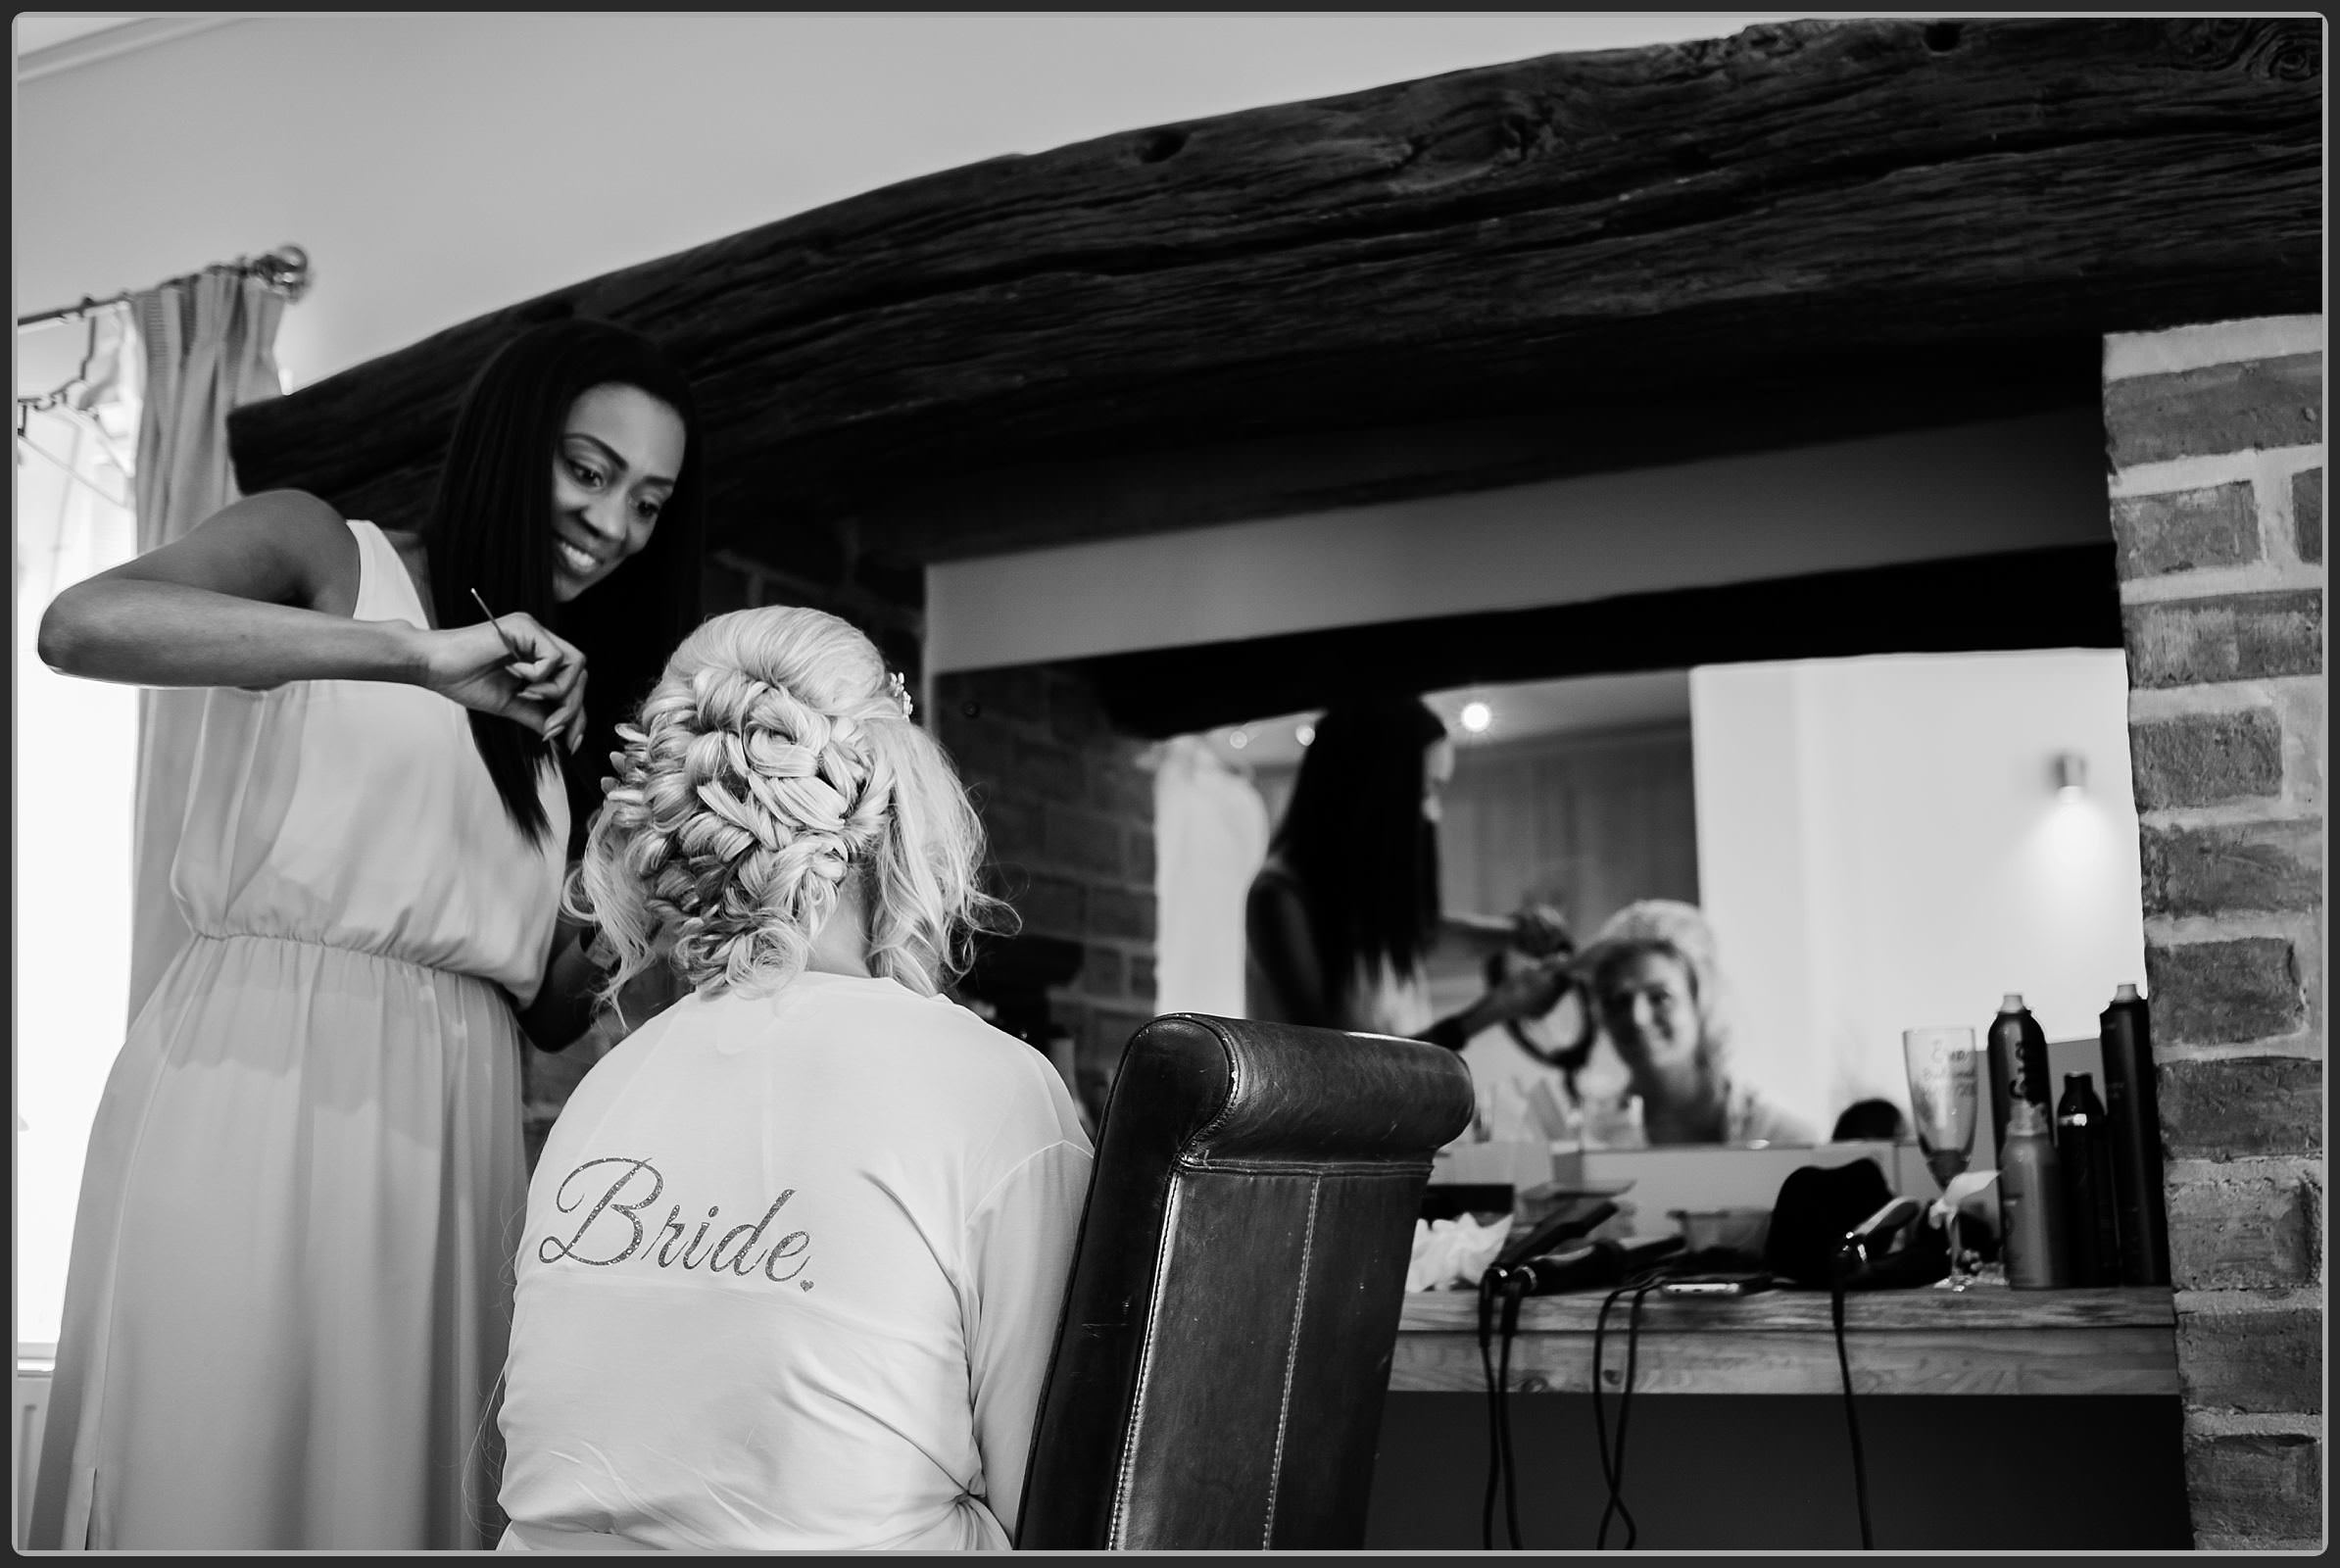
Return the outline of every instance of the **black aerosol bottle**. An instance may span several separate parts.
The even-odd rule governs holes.
[[[2006,994],[1985,1038],[1991,1096],[1993,1150],[2005,1143],[2013,1102],[2025,1099],[2038,1106],[2044,1121],[2053,1122],[2045,1034],[2025,1006],[2020,994]]]
[[[2168,1285],[2170,1279],[2161,1134],[2147,1004],[2132,984],[2121,984],[2100,1018],[2100,1044],[2106,1079],[2106,1100],[2112,1142],[2117,1218],[2121,1259],[2121,1283],[2132,1286]]]
[[[2057,1108],[2055,1138],[2070,1218],[2067,1231],[2072,1284],[2086,1288],[2119,1285],[2121,1268],[2113,1153],[2106,1109],[2095,1094],[2091,1074],[2065,1074],[2065,1090]]]

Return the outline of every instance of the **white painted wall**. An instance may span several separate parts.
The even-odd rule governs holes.
[[[318,283],[283,323],[280,359],[293,388],[522,298],[904,179],[1002,154],[1032,153],[1124,129],[1353,90],[1541,54],[1726,35],[1762,19],[1751,15],[1390,14],[661,14],[328,15],[254,18],[21,82],[16,102],[13,269],[18,314],[135,286],[290,240],[311,250]]]
[[[940,564],[928,567],[927,655],[930,670],[976,668],[1468,612],[1520,609],[1679,588],[2107,539],[2101,421],[2092,409],[1505,488]]]
[[[2139,852],[2128,759],[2124,659],[2119,650],[1945,655],[1699,667],[1691,678],[1700,892],[1732,991],[1738,1055],[1748,1075],[1824,1128],[1851,1101],[1875,1095],[1908,1106],[1899,1033],[1926,1023],[1987,1026],[2004,992],[2022,992],[2050,1039],[2090,1037],[2118,983],[2144,981]],[[2082,799],[2059,800],[2051,782],[2053,757],[2069,750],[2085,756],[2090,777]]]

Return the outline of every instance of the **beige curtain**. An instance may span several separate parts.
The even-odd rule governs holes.
[[[236,497],[225,425],[231,409],[282,392],[272,349],[285,298],[259,279],[222,268],[140,293],[134,299],[135,318],[145,351],[145,387],[135,465],[137,546],[141,554],[175,540]],[[189,935],[170,890],[170,874],[186,808],[188,782],[205,695],[200,689],[160,689],[141,692],[133,872],[133,922],[128,1007],[133,1018]]]

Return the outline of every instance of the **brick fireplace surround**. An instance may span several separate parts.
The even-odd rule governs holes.
[[[2147,965],[2165,1143],[2189,1497],[2198,1546],[2207,1549],[2315,1548],[2322,1543],[2325,1046],[2323,318],[2256,319],[2107,339],[2104,407],[2128,672],[2132,767],[2141,837]]]
[[[2165,1137],[2189,1498],[2198,1546],[2211,1549],[2317,1546],[2321,1540],[2325,1000],[2322,318],[2281,318],[2112,337],[2105,347],[2104,416],[2129,672],[2132,767],[2141,833],[2147,963]],[[1137,741],[1113,732],[1072,671],[1030,668],[950,674],[936,681],[937,729],[975,788],[999,864],[1028,930],[1083,944],[1083,969],[1049,998],[1055,1019],[1074,1034],[1083,1098],[1098,1105],[1122,1045],[1153,1005],[1152,803]],[[723,557],[709,563],[710,611],[772,603],[814,603],[863,623],[914,676],[922,608],[914,584],[870,581],[842,543],[823,571],[783,577]],[[530,1054],[530,1129],[539,1137],[592,1054]]]

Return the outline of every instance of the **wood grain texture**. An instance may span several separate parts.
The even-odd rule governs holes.
[[[2023,1291],[1985,1287],[1959,1293],[1927,1289],[1854,1293],[1846,1298],[1847,1334],[1963,1332],[1993,1330],[2073,1331],[2132,1327],[2174,1331],[2173,1294],[2167,1288]],[[1830,1332],[1830,1301],[1827,1292],[1779,1290],[1739,1298],[1716,1299],[1646,1298],[1642,1311],[1643,1331],[1682,1332],[1718,1328],[1736,1333]],[[1472,1292],[1409,1292],[1400,1318],[1402,1332],[1476,1334],[1476,1296]],[[1521,1332],[1593,1332],[1604,1293],[1589,1292],[1533,1298],[1522,1303]],[[1610,1312],[1614,1329],[1627,1302]]]
[[[2083,1331],[2001,1330],[1984,1337],[1953,1333],[1909,1334],[1848,1340],[1854,1392],[1863,1395],[1996,1396],[2175,1395],[2180,1391],[2169,1331],[2131,1328]],[[1754,1335],[1723,1330],[1654,1333],[1644,1328],[1637,1353],[1634,1386],[1636,1394],[1834,1395],[1842,1388],[1833,1341],[1828,1332]],[[1402,1391],[1481,1392],[1487,1381],[1474,1337],[1400,1335],[1389,1387]],[[1523,1334],[1513,1348],[1510,1388],[1518,1392],[1589,1393],[1592,1348],[1590,1334]],[[1620,1333],[1603,1347],[1604,1393],[1622,1392],[1625,1347]]]
[[[1959,1294],[1926,1290],[1860,1294],[1847,1299],[1847,1350],[1855,1393],[1909,1395],[2175,1395],[2178,1391],[2171,1294],[2166,1288],[2043,1292],[1984,1290]],[[1638,1394],[1834,1394],[1841,1386],[1827,1295],[1813,1292],[1776,1292],[1734,1300],[1646,1299],[1633,1387]],[[1395,1390],[1476,1392],[1487,1387],[1476,1333],[1476,1298],[1467,1293],[1416,1293],[1405,1298],[1390,1384]],[[1532,1298],[1524,1304],[1511,1359],[1511,1387],[1521,1392],[1589,1392],[1599,1293]],[[1602,1359],[1604,1392],[1623,1390],[1625,1303],[1613,1308]]]
[[[1730,39],[1540,59],[1125,134],[915,179],[585,282],[468,322],[231,418],[239,481],[247,490],[296,484],[381,519],[416,514],[464,378],[492,349],[533,319],[571,312],[621,320],[668,341],[696,377],[706,407],[717,534],[744,539],[799,521],[852,519],[873,494],[1066,449],[1131,451],[1425,418],[1669,399],[1836,354],[2110,331],[2318,307],[2321,279],[2320,37],[2312,19],[1800,23],[1752,28]]]

